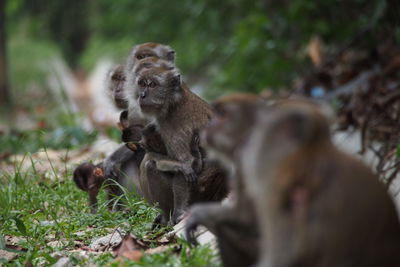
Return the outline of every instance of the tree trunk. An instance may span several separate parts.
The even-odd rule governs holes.
[[[6,23],[5,14],[5,8],[6,0],[0,0],[0,107],[6,108],[11,106],[11,99],[7,79],[7,68],[6,47],[6,32],[5,21]]]

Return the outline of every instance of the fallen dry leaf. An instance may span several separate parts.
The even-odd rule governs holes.
[[[128,252],[135,251],[148,248],[144,243],[140,241],[129,233],[128,234],[124,236],[120,244],[113,248],[114,256],[124,256],[124,254]]]
[[[134,261],[139,261],[143,255],[143,252],[140,250],[131,250],[133,251],[128,251],[123,253],[121,256]]]

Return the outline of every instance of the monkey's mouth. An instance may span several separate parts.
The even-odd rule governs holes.
[[[153,113],[157,111],[162,105],[158,103],[143,101],[144,100],[139,100],[139,104],[140,108],[143,113]]]
[[[152,104],[140,102],[139,104],[142,111],[144,112],[148,112],[153,110],[154,108],[154,106]]]

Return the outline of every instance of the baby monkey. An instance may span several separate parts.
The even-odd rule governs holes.
[[[115,200],[124,193],[121,186],[130,191],[132,191],[139,195],[142,195],[139,182],[139,167],[144,155],[144,151],[139,149],[132,151],[125,147],[121,147],[113,153],[102,162],[95,165],[89,162],[82,163],[73,171],[73,179],[78,188],[84,191],[88,192],[90,209],[92,213],[96,213],[97,209],[97,196],[100,190],[104,186],[107,191],[109,202],[109,209],[113,211],[115,207],[118,210],[122,208],[122,203]],[[109,168],[112,174],[112,178],[105,176],[105,170],[110,159],[119,163],[118,166],[113,166]]]

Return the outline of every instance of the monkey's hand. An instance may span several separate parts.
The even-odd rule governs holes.
[[[197,183],[198,174],[195,171],[192,167],[192,164],[188,165],[186,164],[182,166],[182,172],[185,178],[188,183]]]
[[[142,136],[141,131],[142,133],[142,126],[140,125],[135,125],[122,129],[121,140],[126,143],[130,142],[137,143],[141,140]]]
[[[185,229],[185,234],[187,241],[193,245],[198,245],[198,243],[195,235],[197,228],[199,225],[198,220],[197,222],[196,215],[192,213],[194,212],[190,212],[186,222]]]

